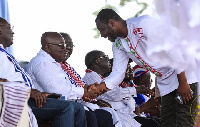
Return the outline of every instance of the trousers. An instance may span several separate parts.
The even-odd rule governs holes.
[[[52,127],[87,127],[86,119],[85,115],[85,111],[82,105],[76,102],[74,102],[63,100],[47,98],[46,101],[47,102],[43,104],[41,108],[37,107],[36,108],[35,102],[33,99],[29,99],[28,103],[31,108],[33,112],[37,119],[38,118],[44,120],[51,120],[52,122]]]

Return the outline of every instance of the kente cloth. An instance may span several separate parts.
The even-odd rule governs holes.
[[[31,78],[26,73],[20,66],[13,56],[11,55],[4,49],[2,44],[0,44],[0,58],[2,61],[0,70],[3,72],[0,77],[8,80],[17,84],[21,83],[24,84],[20,86],[24,87],[35,87],[32,84]],[[30,126],[37,127],[37,122],[33,113],[29,106],[28,105],[29,120],[30,118],[29,122]],[[8,97],[11,99],[12,96],[10,96]],[[20,89],[23,90],[23,88]]]
[[[25,83],[13,82],[2,82],[0,83],[3,88],[3,104],[0,121],[0,126],[3,127],[10,127],[17,126],[22,114],[23,108],[24,110],[24,104],[25,106],[28,98],[29,98],[30,94],[31,87],[25,86]],[[30,126],[31,127],[37,127],[37,125],[35,125],[30,122],[29,121],[33,121],[33,119],[34,118],[30,117],[30,113],[29,115],[29,118],[26,120],[29,122]]]
[[[62,62],[60,63],[62,68],[66,73],[68,77],[72,84],[76,85],[74,86],[84,87],[85,83],[80,76],[75,70],[74,68],[70,66],[67,62],[63,63]]]
[[[24,80],[26,85],[32,88],[32,83],[30,78],[23,69],[22,67],[21,69],[21,67],[15,58],[4,49],[0,46],[0,51],[4,52],[5,53],[6,53],[8,60],[13,63],[16,73],[17,72],[21,73],[22,77]],[[19,82],[21,82],[20,80]]]
[[[72,84],[74,84],[76,86],[80,87],[84,87],[85,83],[80,76],[75,70],[74,68],[70,66],[67,62],[64,63],[60,62],[62,68],[66,73],[68,77]],[[82,102],[82,104],[88,108],[90,108],[92,110],[98,109],[100,107],[98,106],[95,104],[94,104],[87,102]],[[91,101],[96,101],[96,99],[91,99]]]

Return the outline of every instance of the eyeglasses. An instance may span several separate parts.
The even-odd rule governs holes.
[[[12,26],[8,25],[10,26],[5,28],[12,30],[13,31],[14,30],[14,26]],[[1,26],[5,26],[7,25],[1,24],[0,25]]]
[[[109,56],[107,55],[105,55],[100,57],[97,59],[101,59],[106,58],[107,61],[109,61]]]
[[[66,49],[67,45],[66,43],[58,44],[50,43],[46,43],[49,44],[56,45],[62,48],[62,49]]]

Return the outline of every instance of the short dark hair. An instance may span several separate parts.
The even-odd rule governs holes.
[[[4,24],[8,23],[7,20],[1,17],[0,18],[0,24]]]
[[[99,57],[103,52],[98,50],[95,50],[88,52],[85,57],[85,64],[88,69],[91,69],[92,66]]]
[[[6,25],[8,23],[7,20],[1,17],[0,18],[0,25]]]
[[[99,20],[103,23],[106,24],[108,24],[109,20],[109,19],[113,19],[117,21],[122,20],[122,19],[114,10],[110,9],[102,9],[98,14],[95,20],[96,23],[98,19]]]

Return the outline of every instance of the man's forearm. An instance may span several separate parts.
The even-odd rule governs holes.
[[[181,86],[183,86],[186,82],[187,84],[187,79],[185,75],[185,72],[184,71],[179,74],[177,74],[178,79],[180,87]]]

